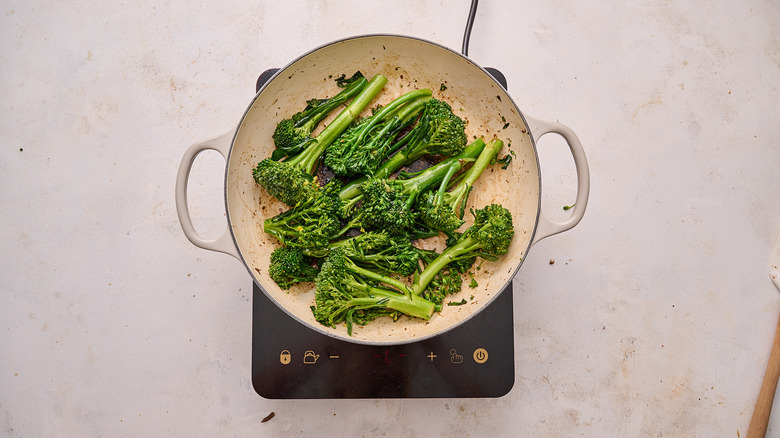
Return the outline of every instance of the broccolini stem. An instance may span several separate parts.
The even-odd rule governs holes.
[[[376,74],[366,86],[347,106],[343,111],[315,137],[315,141],[302,152],[289,160],[288,163],[296,167],[309,174],[313,174],[317,167],[320,158],[325,149],[349,126],[380,92],[388,80],[382,74]]]
[[[363,183],[368,180],[368,177],[364,176],[356,179],[345,185],[339,193],[339,197],[344,201],[350,203],[348,204],[352,204],[355,202],[349,202],[356,200],[362,193],[360,188]],[[379,171],[375,172],[376,177],[381,177],[379,175]]]
[[[408,285],[396,279],[383,275],[378,274],[374,272],[360,267],[350,261],[349,264],[349,270],[366,278],[386,284],[395,288],[404,293],[404,295],[411,296],[412,292]]]
[[[496,156],[503,146],[503,141],[499,139],[493,139],[487,144],[482,152],[472,166],[464,174],[462,178],[458,183],[457,187],[450,192],[456,196],[451,205],[454,206],[462,206],[462,202],[469,193],[474,184]],[[442,201],[443,190],[438,195],[440,201]]]
[[[496,156],[503,146],[503,141],[499,139],[493,139],[487,144],[482,152],[472,166],[467,172],[465,176],[461,181],[461,184],[471,187],[490,164],[494,157]]]
[[[435,304],[416,295],[409,296],[393,295],[389,293],[385,296],[389,299],[386,305],[387,308],[400,312],[409,316],[421,318],[426,320],[431,317],[435,309]]]
[[[450,167],[447,173],[444,177],[437,192],[438,204],[441,204],[442,200],[441,196],[442,196],[449,184],[453,176],[461,167],[451,166]]]
[[[412,285],[412,289],[415,294],[421,294],[440,271],[451,262],[466,254],[470,253],[481,248],[481,244],[478,240],[471,237],[467,237],[446,249],[435,259],[429,264],[425,268],[415,279]]]
[[[401,151],[391,157],[380,166],[374,173],[374,178],[386,178],[390,176],[398,170],[418,159],[425,154],[415,155],[405,155]],[[339,197],[344,201],[351,201],[362,194],[360,187],[368,178],[364,176],[353,181],[345,185],[339,193]],[[478,149],[477,155],[485,146],[484,140],[480,138],[471,143],[461,154],[457,155],[465,154],[469,148],[472,148],[468,155],[472,156],[473,151]]]
[[[323,104],[317,108],[313,115],[295,125],[297,126],[307,126],[308,131],[313,131],[315,127],[333,111],[337,107],[359,93],[367,83],[367,79],[362,77],[359,79],[354,81],[340,92],[329,99]]]
[[[421,96],[409,101],[396,113],[395,117],[401,121],[400,126],[404,127],[412,123],[414,120],[423,109],[427,101],[431,100],[431,95],[423,95]],[[388,153],[388,155],[393,153],[405,144],[405,141],[401,140],[402,141],[395,141]]]
[[[486,144],[482,141],[476,141],[457,154],[419,172],[412,178],[400,181],[405,184],[404,193],[417,192],[421,192],[438,183],[441,183],[445,178],[449,178],[464,166],[464,162],[472,161],[480,155]]]
[[[356,289],[362,290],[373,297],[380,297],[387,299],[385,303],[385,307],[400,312],[409,316],[422,318],[427,320],[431,317],[435,309],[435,304],[415,294],[409,294],[405,295],[386,289],[364,285],[354,281],[349,281],[347,285]],[[360,302],[367,304],[371,303],[361,296],[360,298],[353,298],[350,300],[362,300],[355,303]],[[376,304],[376,299],[374,298],[374,304]]]
[[[407,200],[406,204],[407,208],[411,208],[419,194],[438,183],[446,186],[443,181],[450,177],[463,167],[462,161],[469,161],[466,159],[456,160],[451,158],[444,162],[440,163],[446,165],[438,165],[430,168],[431,172],[424,171],[419,175],[410,180],[415,182],[404,187],[403,193],[407,195]]]
[[[372,118],[368,127],[362,131],[361,135],[357,142],[358,143],[364,142],[365,136],[370,132],[372,127],[381,122],[387,119],[394,117],[398,111],[400,111],[407,102],[413,101],[418,98],[425,98],[429,99],[433,92],[429,89],[419,89],[407,93],[393,100],[379,110]]]
[[[431,99],[431,94],[422,95],[410,101],[400,109],[396,115],[400,119],[407,123],[411,122],[413,118],[417,116],[424,106],[427,101]]]

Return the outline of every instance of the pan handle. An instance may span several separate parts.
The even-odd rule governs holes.
[[[541,213],[538,222],[532,245],[547,237],[569,230],[578,224],[583,217],[589,197],[590,179],[587,161],[582,145],[576,134],[568,127],[559,123],[540,120],[526,117],[529,126],[537,141],[541,136],[551,133],[560,134],[568,145],[573,156],[577,175],[577,194],[575,203],[571,211],[571,216],[563,222],[554,222]]]
[[[227,160],[232,142],[233,130],[223,134],[195,143],[187,149],[181,161],[177,176],[175,189],[177,214],[184,234],[194,245],[204,249],[220,252],[230,255],[240,260],[240,256],[227,227],[220,237],[212,240],[207,240],[201,237],[195,230],[189,213],[187,197],[188,178],[194,161],[201,152],[208,150],[213,150],[218,152]]]

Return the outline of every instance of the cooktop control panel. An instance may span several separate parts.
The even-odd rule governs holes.
[[[499,397],[509,392],[514,384],[514,356],[512,283],[486,308],[460,326],[433,338],[408,344],[383,347],[352,343],[333,338],[310,329],[292,318],[280,309],[255,284],[253,304],[253,340],[252,367],[253,385],[258,395],[271,399],[386,398],[436,398]]]

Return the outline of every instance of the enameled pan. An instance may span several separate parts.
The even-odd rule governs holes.
[[[281,69],[263,85],[250,104],[236,128],[224,134],[198,142],[186,150],[179,169],[176,185],[177,211],[185,236],[198,247],[231,255],[244,263],[257,285],[291,317],[317,331],[351,342],[378,344],[400,344],[424,339],[444,332],[464,322],[489,304],[512,280],[533,245],[542,239],[574,227],[583,217],[589,194],[589,174],[586,158],[580,142],[572,130],[561,124],[535,120],[523,114],[504,88],[485,70],[463,55],[440,45],[416,38],[393,35],[366,35],[336,41],[308,52]],[[481,263],[481,269],[474,272],[478,288],[468,288],[466,280],[461,294],[451,297],[452,301],[468,300],[466,305],[446,306],[428,320],[402,318],[395,322],[383,317],[365,326],[355,326],[352,336],[348,336],[344,326],[326,327],[314,320],[310,307],[314,302],[314,284],[298,285],[287,291],[280,289],[268,276],[269,255],[280,243],[263,231],[262,221],[288,208],[268,195],[253,179],[251,170],[261,160],[269,156],[274,148],[271,136],[278,121],[298,111],[308,98],[334,95],[334,83],[329,78],[351,74],[359,70],[368,78],[378,73],[388,77],[388,83],[370,107],[384,103],[411,89],[430,88],[436,98],[449,102],[457,114],[467,121],[467,137],[500,138],[505,145],[500,157],[513,150],[514,158],[505,171],[495,166],[481,176],[469,198],[469,207],[480,208],[491,203],[500,203],[512,213],[516,232],[509,252],[498,261]],[[187,204],[187,188],[189,172],[197,155],[206,150],[217,150],[226,160],[224,189],[228,228],[220,237],[212,240],[201,237],[193,227]],[[573,155],[577,176],[576,202],[569,218],[562,222],[551,221],[542,214],[540,169],[535,142],[546,133],[557,133],[565,139]],[[443,249],[442,240],[434,239],[425,242],[426,246]]]

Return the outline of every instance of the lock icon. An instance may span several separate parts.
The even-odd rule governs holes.
[[[291,355],[289,351],[287,350],[283,350],[280,354],[280,360],[281,364],[289,364],[291,361]]]

